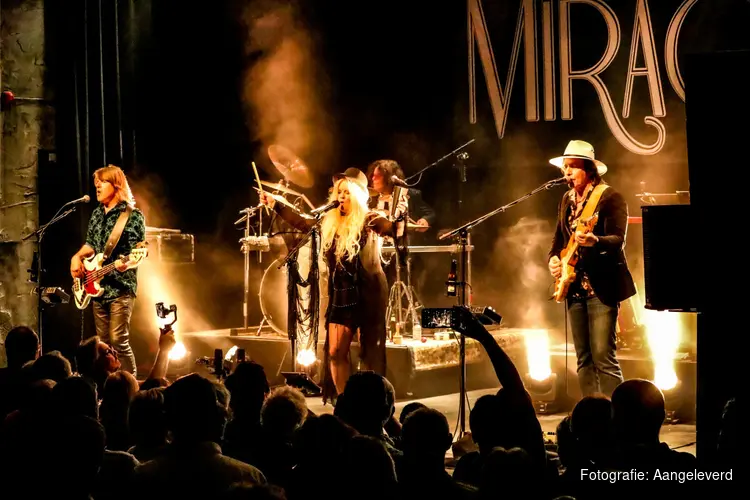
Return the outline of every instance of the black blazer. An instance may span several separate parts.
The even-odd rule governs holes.
[[[635,284],[628,267],[624,251],[628,221],[628,210],[627,203],[622,195],[610,186],[601,196],[598,209],[599,215],[593,234],[599,237],[599,242],[592,247],[580,247],[580,257],[577,268],[586,272],[595,293],[602,303],[614,307],[636,293]],[[575,208],[575,203],[568,190],[560,202],[556,229],[548,259],[554,256],[560,256],[561,251],[567,246],[571,233],[567,221],[571,210]]]
[[[423,218],[427,221],[430,227],[433,227],[435,223],[436,217],[435,211],[424,201],[421,191],[410,187],[408,191],[409,201],[409,215],[415,222]]]

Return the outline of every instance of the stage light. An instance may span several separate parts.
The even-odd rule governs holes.
[[[168,357],[170,361],[176,361],[185,358],[188,352],[185,346],[181,341],[177,341],[173,348],[170,351]]]
[[[558,377],[556,373],[551,373],[541,380],[530,373],[523,377],[524,384],[531,397],[536,412],[542,414],[550,414],[555,413],[559,410],[557,387]]]
[[[227,361],[231,362],[236,354],[238,349],[238,345],[233,345],[227,352],[224,358],[226,362]]]
[[[310,349],[302,349],[297,355],[296,359],[298,364],[303,367],[307,367],[311,365],[317,361],[316,353]]]

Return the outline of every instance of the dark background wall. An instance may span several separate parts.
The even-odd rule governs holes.
[[[671,19],[683,1],[648,1],[666,108],[664,148],[653,156],[633,154],[616,141],[606,123],[596,94],[587,82],[573,81],[573,120],[561,120],[558,96],[556,120],[531,122],[525,120],[523,54],[518,60],[507,126],[501,139],[495,128],[482,66],[475,52],[477,122],[469,123],[467,2],[210,1],[201,3],[133,0],[101,3],[81,0],[49,3],[50,77],[56,86],[58,161],[41,174],[40,219],[45,220],[66,200],[93,193],[91,174],[106,162],[124,166],[149,226],[179,229],[196,237],[196,263],[161,269],[181,310],[197,312],[181,320],[182,329],[225,328],[242,325],[242,258],[237,241],[241,234],[233,224],[240,209],[257,204],[251,161],[255,161],[264,179],[279,179],[265,151],[269,144],[280,143],[294,150],[315,171],[316,185],[305,192],[315,204],[323,202],[332,173],[387,157],[401,162],[408,176],[472,138],[466,182],[462,183],[450,157],[426,172],[418,186],[438,213],[437,230],[451,228],[514,200],[559,174],[546,161],[562,153],[570,138],[590,140],[610,169],[607,178],[629,200],[631,215],[638,215],[642,180],[655,193],[689,189],[683,103],[668,82],[664,60],[664,39]],[[561,326],[563,310],[547,300],[551,285],[545,261],[561,189],[547,191],[490,219],[474,231],[474,302],[495,306],[510,326]],[[679,43],[680,60],[684,54],[748,46],[745,27],[750,13],[747,1],[697,2],[686,18]],[[636,77],[630,118],[621,118],[636,1],[609,1],[620,25],[621,42],[615,60],[602,76],[625,128],[640,141],[652,143],[656,135],[643,121],[652,112],[644,77]],[[607,33],[601,17],[590,5],[572,4],[571,11],[573,66],[580,69],[593,65],[603,53]],[[47,236],[48,281],[68,287],[68,258],[79,246],[92,203]],[[502,86],[507,72],[520,1],[482,3]],[[450,304],[442,290],[450,259],[446,253],[425,259],[429,274],[423,300],[429,307]],[[81,314],[70,305],[47,312],[59,327],[61,347],[79,338]],[[627,250],[636,274],[641,265],[639,228],[631,225]],[[153,306],[144,294],[135,326],[146,331]],[[262,263],[252,262],[252,297],[271,258],[265,255]],[[136,339],[143,351],[153,348],[153,334]],[[260,321],[260,307],[251,301],[253,323]],[[559,4],[552,1],[556,34]],[[559,96],[559,55],[555,79]],[[435,232],[425,241],[438,245]],[[539,28],[542,2],[536,2]],[[541,30],[536,44],[541,55]]]

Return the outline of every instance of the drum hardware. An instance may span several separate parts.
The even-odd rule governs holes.
[[[405,246],[405,254],[403,259],[405,266],[406,284],[402,279],[402,258],[396,251],[395,262],[396,278],[390,289],[385,321],[391,325],[390,333],[391,341],[396,344],[400,344],[402,340],[402,332],[404,331],[405,319],[411,319],[413,338],[421,338],[421,324],[416,311],[414,298],[416,294],[411,284],[411,273],[410,260],[408,254],[408,235],[406,224],[409,219],[408,214],[408,206],[405,214],[396,214],[399,203],[394,200],[399,200],[407,193],[401,186],[394,186],[392,197],[393,201],[390,207],[390,218],[394,221],[403,217],[403,239]],[[403,300],[406,299],[407,306],[405,312],[403,308]],[[397,224],[396,239],[400,238]]]
[[[291,202],[282,196],[277,194],[268,192],[263,192],[266,196],[271,198],[275,201],[292,209],[296,212],[301,215],[306,215],[301,212],[298,207],[297,207]],[[253,188],[257,191],[260,190],[257,188]]]
[[[277,183],[274,183],[266,181],[260,181],[261,184],[267,187],[271,188],[274,194],[283,193],[286,195],[291,195],[303,200],[312,211],[315,207],[305,195],[294,190],[288,187],[288,181],[282,179],[282,180]]]
[[[391,325],[391,341],[397,344],[401,343],[403,331],[404,333],[405,318],[410,319],[412,324],[412,336],[416,339],[421,339],[421,324],[416,310],[422,306],[415,307],[415,302],[416,292],[411,284],[411,268],[408,256],[405,260],[405,265],[406,283],[403,282],[401,276],[401,266],[400,259],[397,255],[395,259],[396,279],[391,287],[386,312],[386,322]],[[406,310],[403,310],[403,301],[405,297],[407,304]]]
[[[406,241],[406,285],[401,280],[401,267],[400,258],[396,254],[396,281],[391,288],[386,315],[386,323],[395,323],[395,332],[391,332],[394,343],[400,343],[401,337],[400,331],[403,326],[402,300],[405,295],[408,303],[405,315],[412,318],[412,337],[421,339],[421,324],[414,306],[414,298],[415,294],[411,285],[411,270],[408,255],[410,249],[408,245],[408,232],[413,231],[424,231],[430,228],[410,222],[408,207],[407,212],[403,214],[405,223],[403,236]],[[419,171],[405,180],[402,186],[396,184],[392,193],[391,218],[394,218],[396,208],[398,204],[395,200],[399,200],[401,190],[416,185],[421,179],[422,174],[430,168],[440,163],[444,160],[458,153],[459,165],[463,165],[463,160],[468,158],[468,154],[459,152],[476,140],[472,139]],[[393,318],[392,309],[395,303],[398,315]],[[461,181],[465,183],[465,165],[464,167]],[[408,184],[408,180],[418,178],[414,184]],[[459,210],[461,205],[459,195]]]
[[[269,240],[268,236],[248,236],[240,239],[239,242],[242,246],[241,249],[242,253],[246,253],[254,251],[265,252],[270,252],[270,247]]]
[[[253,165],[258,185],[253,188],[258,192],[262,191],[266,196],[290,208],[304,218],[312,218],[285,197],[287,195],[299,198],[312,209],[314,206],[305,195],[289,187],[289,183],[305,188],[314,185],[309,170],[303,161],[288,149],[279,145],[273,145],[268,148],[268,154],[275,167],[283,178],[277,182],[264,181],[257,178],[257,171]],[[249,333],[250,265],[250,252],[258,251],[258,262],[262,262],[262,254],[270,251],[270,234],[264,234],[262,221],[264,205],[259,203],[257,206],[241,210],[242,217],[234,223],[236,225],[245,222],[244,235],[239,240],[241,250],[245,257],[244,274],[244,294],[243,307],[244,329],[230,329],[231,334],[236,335],[240,332]],[[259,298],[263,319],[254,334],[258,337],[266,324],[279,333],[286,334],[286,310],[277,317],[273,312],[273,307],[287,304],[283,297],[287,296],[285,280],[279,292],[268,299],[268,287],[276,284],[276,274],[285,274],[277,270],[283,265],[277,258],[267,267],[262,278]],[[258,229],[251,234],[252,229],[250,222],[258,214]]]
[[[254,250],[258,250],[258,262],[262,262],[262,256],[263,250],[260,248],[253,248],[250,243],[251,239],[256,237],[250,235],[251,229],[251,220],[257,212],[258,216],[258,222],[259,226],[258,233],[262,234],[262,203],[254,207],[241,210],[238,212],[244,216],[237,221],[236,220],[235,225],[245,221],[244,236],[239,241],[241,244],[241,251],[244,255],[244,277],[243,300],[243,323],[244,331],[248,331],[249,315],[250,281],[250,252]],[[264,245],[268,245],[267,237]],[[255,242],[259,245],[263,244],[259,241]],[[260,328],[256,334],[260,336]]]

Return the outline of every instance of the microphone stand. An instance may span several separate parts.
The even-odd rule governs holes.
[[[53,224],[66,217],[76,210],[76,204],[64,212],[60,213],[64,208],[70,205],[70,201],[59,209],[50,221],[42,225],[35,231],[22,238],[23,242],[37,235],[37,247],[32,259],[32,268],[28,270],[30,277],[29,282],[36,282],[38,319],[38,323],[37,327],[39,340],[40,350],[43,354],[43,331],[42,333],[44,303],[42,299],[43,294],[42,279],[44,270],[42,263],[42,241],[46,230]]]
[[[308,241],[312,240],[312,246],[315,247],[318,241],[319,227],[322,221],[322,217],[325,212],[321,212],[315,218],[315,222],[308,231],[288,253],[286,257],[276,269],[280,269],[284,266],[287,266],[287,279],[289,279],[291,266],[296,263],[297,255],[300,249],[307,244]],[[289,339],[291,343],[291,351],[293,372],[298,372],[297,353],[297,324],[288,321],[287,329]],[[317,252],[313,247],[311,254],[317,260]],[[311,258],[311,267],[317,264]],[[310,294],[314,293],[312,289],[313,284],[310,284],[311,289]],[[291,303],[287,305],[291,309],[292,305]],[[313,286],[319,286],[317,282]],[[317,327],[311,324],[311,328]]]
[[[444,240],[450,238],[457,238],[460,254],[460,277],[457,286],[458,305],[465,307],[470,306],[470,295],[467,301],[467,284],[470,288],[469,251],[471,240],[471,230],[475,227],[498,213],[504,212],[509,208],[540,192],[561,184],[561,178],[545,183],[523,196],[455,229],[440,236],[438,240]],[[467,398],[466,389],[466,352],[465,335],[455,332],[460,335],[459,342],[460,392],[459,396],[460,400],[458,420],[459,420],[460,430],[459,439],[465,435],[466,412],[465,403]]]
[[[406,179],[404,180],[407,181],[417,177],[430,168],[435,166],[447,158],[455,154],[474,142],[475,142],[475,139],[471,139],[471,140],[467,142],[445,155],[429,165],[420,170]]]

